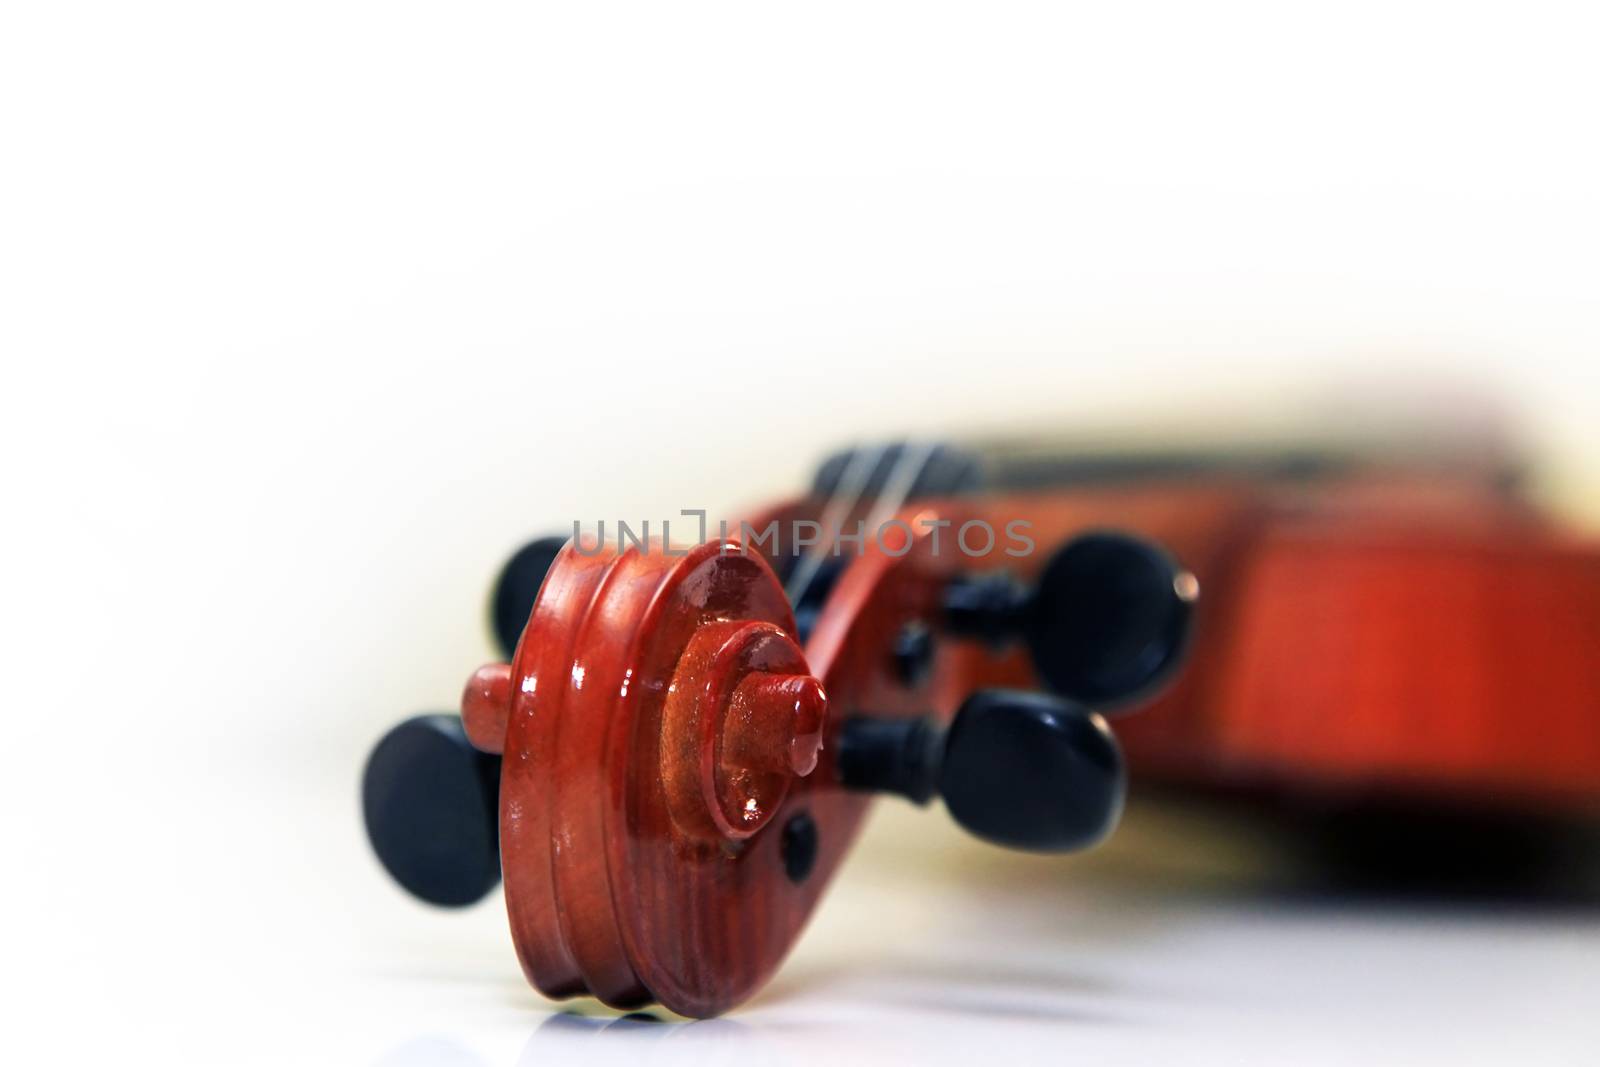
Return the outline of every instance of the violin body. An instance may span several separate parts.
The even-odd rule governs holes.
[[[1189,663],[1176,683],[1118,729],[1135,779],[1227,793],[1293,794],[1318,802],[1369,801],[1581,815],[1600,808],[1600,546],[1562,529],[1519,497],[1503,460],[1429,456],[1426,462],[1297,456],[1276,462],[1249,455],[1225,459],[1077,461],[1065,477],[1013,476],[1025,489],[968,490],[963,498],[982,517],[1028,518],[1045,538],[1066,529],[1113,525],[1163,544],[1196,576],[1206,596],[1199,602]],[[975,665],[963,684],[1030,684],[1029,659],[1016,654]]]
[[[1192,785],[1297,792],[1308,795],[1561,812],[1592,810],[1600,799],[1600,551],[1563,534],[1501,494],[1355,483],[1326,486],[1312,498],[1268,492],[1237,500],[1209,529],[1151,526],[1184,543],[1209,593],[1189,674],[1125,733],[1135,774]]]
[[[989,503],[999,514],[1039,514],[1042,526],[1112,522],[1166,544],[1196,574],[1203,589],[1189,666],[1176,684],[1121,728],[1134,779],[1221,790],[1293,793],[1323,800],[1384,800],[1564,812],[1592,811],[1600,800],[1600,550],[1563,534],[1499,493],[1361,480],[1304,491],[1257,485],[1155,485],[1083,492],[1074,499],[998,498]],[[1026,684],[1029,663],[1014,656],[980,684]]]

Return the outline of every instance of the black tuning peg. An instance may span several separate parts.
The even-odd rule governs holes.
[[[932,720],[855,716],[841,724],[836,771],[842,784],[851,789],[897,793],[923,805],[938,792],[955,821],[976,836],[1003,846],[1040,851],[1071,851],[1089,847],[1109,835],[1120,815],[1127,781],[1121,750],[1104,720],[1076,705],[1047,695],[1007,690],[983,690],[970,697],[943,732]]]
[[[550,536],[531,541],[512,555],[502,568],[494,584],[490,607],[490,620],[495,637],[507,659],[511,658],[528,620],[545,576],[568,539],[561,536]]]
[[[381,863],[402,887],[424,901],[443,906],[464,906],[474,903],[491,891],[500,879],[497,808],[500,759],[477,751],[469,742],[459,716],[439,714],[414,717],[391,729],[374,748],[365,767],[362,789],[363,813],[368,836]]]
[[[1038,674],[1053,692],[1101,709],[1133,702],[1166,679],[1181,662],[1199,584],[1158,546],[1140,538],[1113,532],[1092,532],[1070,541],[1052,557],[1030,590],[1004,575],[964,576],[953,581],[945,593],[945,626],[956,635],[981,638],[999,646],[1019,638],[1026,643]]]

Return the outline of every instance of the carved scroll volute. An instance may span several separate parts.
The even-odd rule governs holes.
[[[513,663],[480,668],[464,689],[461,713],[474,746],[503,754],[500,813],[502,864],[514,943],[530,981],[549,996],[589,993],[619,1008],[655,1000],[686,1015],[713,1015],[753,993],[789,951],[831,868],[804,886],[787,878],[776,825],[799,800],[794,792],[817,768],[827,720],[827,697],[793,637],[795,624],[781,585],[763,558],[743,555],[737,543],[710,543],[676,557],[654,550],[579,554],[569,546],[550,568]]]

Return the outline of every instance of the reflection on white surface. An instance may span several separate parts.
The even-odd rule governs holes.
[[[1600,909],[1497,908],[1302,901],[1250,891],[1228,879],[1225,848],[1150,824],[1148,810],[1135,805],[1123,833],[1100,856],[1062,860],[1005,854],[965,840],[941,813],[883,803],[795,953],[757,1000],[723,1019],[696,1023],[620,1018],[589,1002],[550,1005],[527,988],[514,960],[499,894],[463,913],[420,906],[389,884],[362,840],[353,781],[362,754],[351,746],[349,783],[316,774],[297,785],[292,768],[199,761],[149,788],[154,802],[129,811],[86,791],[60,796],[59,805],[76,825],[100,827],[102,883],[64,882],[60,900],[10,937],[8,948],[37,963],[9,1039],[31,1034],[70,1062],[111,1064],[158,1053],[163,1062],[483,1065],[489,1067],[577,1063],[775,1064],[1073,1062],[1434,1063],[1581,1062],[1600,1041],[1593,997],[1600,984]]]
[[[833,957],[815,944],[767,997],[730,1018],[694,1023],[510,1010],[507,1018],[474,1029],[484,1064],[621,1063],[978,1063],[994,1057],[1104,1062],[1493,1063],[1529,1059],[1547,1063],[1581,1055],[1598,1033],[1585,1008],[1600,970],[1593,922],[1505,922],[1338,914],[1253,914],[1242,909],[1177,907],[1132,922],[1142,933],[1111,921],[1105,938],[1080,946],[1051,943],[1027,923],[967,923],[956,941],[914,953],[885,942],[862,948],[882,954],[876,963]],[[1021,906],[1013,900],[1003,908],[1015,921]]]
[[[723,1019],[695,1022],[609,1012],[590,1002],[547,1005],[521,985],[494,905],[456,917],[403,905],[382,917],[399,940],[376,937],[366,949],[385,962],[366,989],[345,986],[370,1015],[347,1021],[373,1042],[369,1063],[455,1062],[514,1067],[580,1062],[722,1064],[1072,1062],[1450,1063],[1559,1062],[1583,1057],[1600,1032],[1588,1005],[1600,979],[1600,912],[1294,901],[1190,879],[1161,889],[1145,870],[1138,812],[1125,853],[1090,863],[998,857],[940,827],[937,815],[885,808],[794,956],[757,1001]]]

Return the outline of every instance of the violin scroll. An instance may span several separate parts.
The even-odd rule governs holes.
[[[1120,749],[1093,701],[1126,700],[1170,671],[1189,621],[1181,573],[1160,551],[1122,535],[1090,534],[1056,553],[1031,591],[1003,579],[961,576],[962,559],[917,531],[908,541],[853,558],[822,597],[815,628],[803,639],[788,594],[765,555],[735,540],[708,542],[675,554],[655,545],[582,552],[535,542],[509,563],[495,591],[496,629],[511,658],[474,673],[462,694],[461,717],[437,716],[402,724],[375,751],[366,776],[366,817],[378,856],[406,889],[435,903],[470,904],[503,878],[513,944],[529,982],[554,999],[586,993],[624,1010],[653,1000],[685,1016],[714,1016],[760,989],[788,952],[855,837],[873,792],[895,792],[924,803],[937,793],[960,826],[992,843],[1039,852],[1087,848],[1111,832],[1121,811],[1126,777]],[[1019,666],[1013,658],[941,650],[938,634],[1021,640],[1059,697],[992,687]],[[531,596],[530,614],[521,626],[512,617]]]

